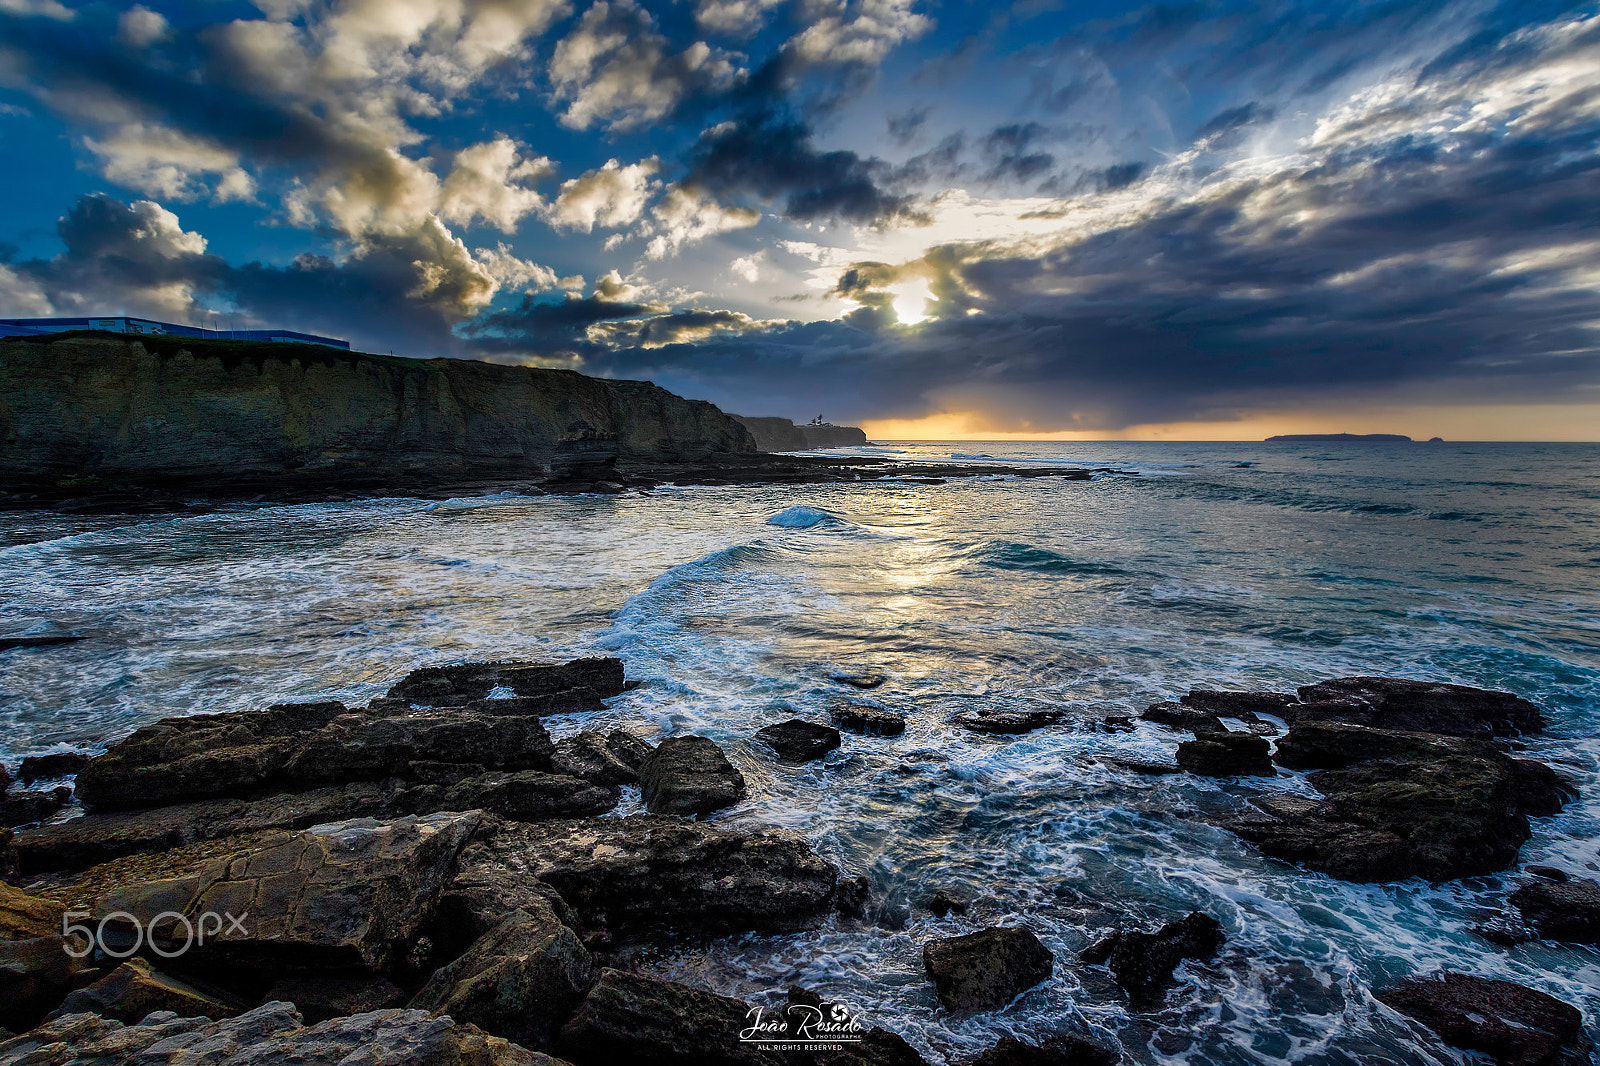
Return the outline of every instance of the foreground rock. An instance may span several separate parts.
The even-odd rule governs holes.
[[[564,925],[547,905],[533,910],[516,910],[472,945],[465,954],[435,972],[409,1006],[469,1023],[528,1047],[548,1048],[595,979],[595,965],[574,931]]]
[[[1012,711],[980,711],[958,716],[952,721],[957,725],[970,731],[989,734],[1018,735],[1057,723],[1063,716],[1062,712],[1045,711],[1018,712]]]
[[[1303,864],[1347,880],[1373,882],[1418,876],[1437,881],[1492,872],[1511,866],[1531,832],[1526,817],[1555,813],[1571,794],[1565,784],[1543,764],[1510,758],[1485,741],[1324,723],[1297,726],[1278,744],[1277,762],[1295,769],[1318,769],[1307,780],[1326,796],[1320,801],[1294,796],[1261,797],[1253,801],[1257,812],[1218,819],[1218,823],[1259,845],[1269,855]]]
[[[640,815],[532,825],[505,825],[463,850],[457,877],[504,885],[532,879],[553,886],[586,930],[620,934],[664,930],[703,934],[727,931],[798,929],[819,921],[832,907],[839,873],[798,838],[778,833],[746,834],[668,816]]]
[[[1511,897],[1511,902],[1542,939],[1600,945],[1600,884],[1592,880],[1558,882],[1537,882],[1518,889]]]
[[[1139,717],[1176,729],[1189,730],[1197,735],[1228,732],[1226,728],[1215,713],[1174,702],[1164,702],[1150,705]]]
[[[608,736],[595,732],[585,732],[557,743],[551,764],[560,772],[604,786],[616,786],[638,782],[638,769],[653,749],[647,744],[621,730],[616,730]]]
[[[1230,732],[1207,732],[1180,744],[1176,756],[1177,765],[1195,774],[1223,777],[1247,775],[1252,776],[1275,776],[1277,771],[1271,757],[1271,746],[1265,738],[1250,733]]]
[[[1451,684],[1360,676],[1330,680],[1297,689],[1303,708],[1291,708],[1284,716],[1293,724],[1322,720],[1333,720],[1385,729],[1485,738],[1539,732],[1546,723],[1537,705],[1510,693]]]
[[[743,775],[733,767],[719,747],[707,738],[696,736],[666,737],[640,765],[639,776],[643,798],[651,813],[662,814],[703,815],[733,805],[745,797],[745,781]]]
[[[797,719],[793,719],[776,725],[764,727],[755,734],[776,753],[781,761],[791,763],[800,763],[821,758],[841,745],[841,737],[838,730]]]
[[[1003,1037],[974,1062],[971,1066],[1113,1066],[1123,1060],[1121,1051],[1088,1040],[1071,1036],[1058,1036],[1037,1045],[1025,1043],[1012,1037]]]
[[[83,953],[83,945],[77,941],[70,943],[62,936],[64,907],[55,901],[28,894],[0,882],[0,1027],[16,1031],[30,1028],[55,1006],[89,968],[88,960],[73,957]]]
[[[16,777],[25,784],[31,784],[36,781],[72,775],[79,772],[92,756],[77,752],[67,752],[36,756],[30,756],[23,758]]]
[[[1452,1047],[1485,1053],[1502,1066],[1577,1066],[1588,1061],[1589,1042],[1584,1029],[1579,1010],[1549,995],[1514,983],[1449,972],[1409,980],[1377,996],[1383,1003],[1424,1023]]]
[[[38,790],[10,790],[0,797],[0,826],[14,828],[42,821],[51,817],[61,810],[72,797],[72,789],[62,786],[48,791]]]
[[[274,1001],[232,1019],[176,1018],[159,1013],[132,1027],[91,1014],[67,1014],[25,1034],[0,1043],[0,1066],[96,1066],[136,1062],[142,1066],[192,1066],[283,1066],[377,1061],[377,1048],[383,1062],[439,1066],[559,1066],[558,1062],[473,1028],[415,1010],[386,1010],[335,1019],[308,1028],[289,1004]]]
[[[1050,976],[1053,970],[1053,955],[1031,932],[1023,928],[997,927],[958,937],[933,941],[925,945],[923,955],[925,968],[934,984],[940,1003],[949,1010],[972,1011],[997,1009]]]
[[[386,822],[363,819],[325,825],[300,833],[273,833],[191,847],[158,858],[137,856],[96,867],[54,892],[87,907],[95,923],[116,912],[131,914],[167,952],[183,947],[184,966],[231,981],[243,974],[262,979],[293,972],[382,972],[398,962],[416,939],[455,868],[457,856],[481,818],[474,812],[399,818]],[[239,924],[223,923],[205,943],[189,943],[185,928],[171,918],[152,928],[154,918],[175,911],[197,924],[203,914],[234,915]],[[108,924],[108,935],[119,931],[119,920]]]
[[[1110,968],[1136,1007],[1147,1007],[1159,1002],[1163,992],[1172,981],[1175,968],[1185,959],[1204,959],[1215,955],[1226,939],[1221,926],[1216,920],[1200,912],[1193,912],[1183,919],[1166,924],[1154,933],[1118,931],[1105,938],[1082,953],[1081,958],[1092,965],[1105,964]]]
[[[89,1013],[131,1025],[158,1011],[170,1012],[179,1017],[221,1019],[241,1013],[241,1008],[199,990],[184,982],[155,971],[148,961],[135,957],[123,963],[104,978],[69,994],[55,1012],[54,1016]]]
[[[837,705],[830,711],[830,720],[840,729],[856,733],[889,736],[901,735],[906,727],[906,719],[898,714],[867,705],[850,703]]]

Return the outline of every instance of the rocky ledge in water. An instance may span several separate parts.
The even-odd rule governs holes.
[[[1185,959],[1204,959],[1215,955],[1227,940],[1219,922],[1201,912],[1193,912],[1183,919],[1168,923],[1155,932],[1119,931],[1109,935],[1081,953],[1081,959],[1092,965],[1107,965],[1136,1007],[1145,1008],[1157,1004],[1166,987],[1172,983],[1174,969]]]
[[[1559,999],[1515,983],[1450,972],[1412,979],[1376,996],[1387,1005],[1422,1022],[1453,1047],[1485,1053],[1500,1066],[1588,1066],[1591,1043],[1584,1030],[1582,1015],[1577,1009]]]

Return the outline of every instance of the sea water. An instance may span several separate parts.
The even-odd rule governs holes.
[[[862,448],[892,459],[1103,467],[1091,481],[1015,477],[798,486],[674,487],[614,497],[493,497],[230,508],[179,517],[0,516],[0,633],[75,631],[81,643],[0,653],[0,757],[101,747],[162,716],[250,709],[285,699],[369,700],[413,667],[472,659],[619,655],[640,685],[599,713],[549,719],[555,736],[622,725],[653,741],[680,732],[714,737],[749,779],[750,799],[711,820],[733,828],[792,830],[873,891],[866,914],[793,935],[746,935],[642,956],[646,970],[762,1002],[799,983],[906,1037],[933,1061],[964,1062],[1001,1036],[1098,1031],[1144,1063],[1422,1063],[1468,1061],[1373,999],[1372,989],[1445,967],[1539,987],[1600,1019],[1600,951],[1550,942],[1499,948],[1471,930],[1503,909],[1515,872],[1448,883],[1347,884],[1271,859],[1202,819],[1269,792],[1313,793],[1300,774],[1260,780],[1136,775],[1095,759],[1171,760],[1182,735],[1148,723],[1114,734],[1101,723],[1196,687],[1277,689],[1353,673],[1391,675],[1509,689],[1543,706],[1552,726],[1525,748],[1578,782],[1584,797],[1556,817],[1536,819],[1521,860],[1600,877],[1600,446],[1487,444],[918,443]],[[920,962],[923,943],[996,924],[1026,924],[1056,954],[1055,976],[1002,1010],[962,1017],[939,1010]],[[1112,928],[1151,928],[1195,909],[1221,920],[1229,941],[1216,959],[1185,963],[1161,1009],[1132,1014],[1105,971],[1077,963],[1076,953]],[[752,734],[790,716],[819,721],[842,698],[901,712],[910,724],[901,738],[846,735],[841,750],[806,766],[779,766]],[[982,709],[1065,710],[1061,724],[1013,738],[972,735],[949,720]],[[920,904],[938,889],[973,900],[968,914],[935,918]],[[860,692],[834,679],[858,671],[888,675],[881,688]]]

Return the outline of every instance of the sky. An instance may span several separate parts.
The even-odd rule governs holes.
[[[1388,0],[959,3],[952,0],[210,0],[127,5],[69,0],[0,0],[0,316],[136,315],[223,328],[283,327],[348,338],[359,350],[567,367],[598,376],[645,379],[733,412],[859,424],[881,439],[1254,439],[1277,432],[1395,432],[1455,439],[1600,440],[1600,18],[1593,3]]]

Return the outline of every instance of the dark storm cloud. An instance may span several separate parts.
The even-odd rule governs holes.
[[[906,112],[886,116],[886,124],[889,135],[900,145],[908,145],[917,137],[931,112],[929,107],[911,108]]]

